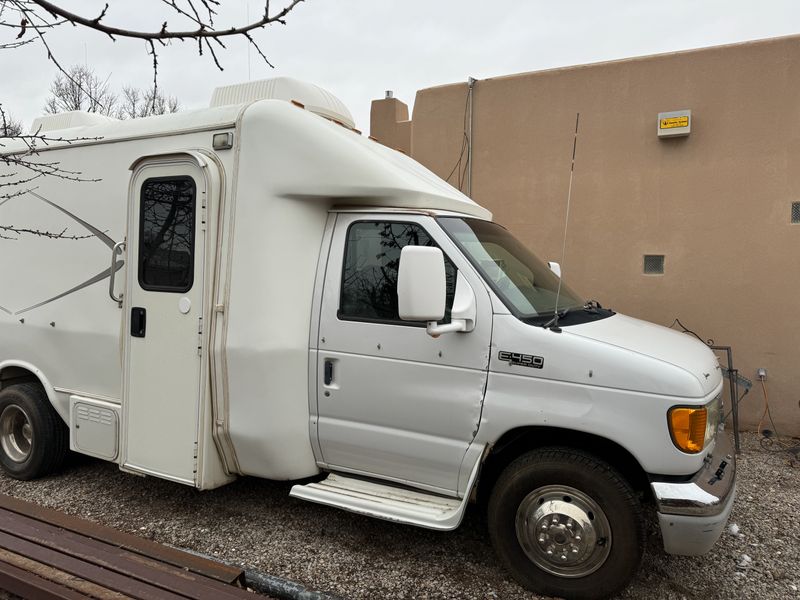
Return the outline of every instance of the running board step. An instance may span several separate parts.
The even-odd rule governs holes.
[[[332,473],[325,480],[305,485],[296,485],[291,489],[290,496],[382,519],[438,530],[453,530],[461,523],[468,500],[468,494],[462,499],[445,497]]]

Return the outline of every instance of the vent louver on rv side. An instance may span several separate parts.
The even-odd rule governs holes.
[[[299,102],[309,111],[339,122],[350,128],[355,126],[352,115],[343,102],[325,89],[310,83],[286,77],[275,78],[232,85],[216,88],[212,95],[210,107],[247,103],[259,100],[274,99]]]

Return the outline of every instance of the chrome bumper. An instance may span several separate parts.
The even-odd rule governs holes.
[[[734,492],[736,469],[735,458],[731,442],[725,431],[719,431],[716,437],[716,443],[712,453],[708,455],[704,467],[694,475],[690,481],[678,482],[651,480],[651,487],[656,501],[658,512],[666,514],[701,516],[713,516],[723,512],[729,497]]]
[[[718,431],[713,452],[707,457],[704,467],[694,475],[690,481],[678,482],[651,480],[651,486],[656,502],[665,551],[672,554],[697,555],[707,552],[714,544],[723,530],[731,511],[735,495],[736,464],[732,445],[725,431]]]

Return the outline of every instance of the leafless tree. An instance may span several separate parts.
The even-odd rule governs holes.
[[[117,97],[109,85],[109,78],[101,79],[92,68],[82,65],[73,65],[67,69],[66,74],[58,73],[51,85],[50,94],[45,104],[44,111],[50,114],[55,114],[68,111],[82,111],[107,115],[112,115],[116,112],[117,102]]]
[[[302,0],[285,0],[286,4],[281,10],[271,11],[270,0],[264,0],[262,14],[250,22],[217,29],[214,20],[221,0],[161,0],[160,4],[167,6],[181,24],[174,30],[166,19],[157,27],[147,30],[137,30],[110,24],[109,3],[95,16],[86,16],[67,9],[60,4],[44,0],[0,0],[0,26],[15,28],[18,32],[15,40],[5,45],[12,46],[27,43],[31,38],[46,50],[48,59],[52,61],[64,76],[69,75],[59,62],[45,35],[48,31],[71,24],[78,30],[91,29],[104,34],[114,41],[120,38],[143,40],[153,63],[153,85],[157,90],[158,74],[158,50],[164,48],[171,42],[196,42],[199,55],[207,53],[219,69],[223,70],[218,53],[226,48],[224,40],[237,37],[245,38],[269,66],[273,66],[254,37],[255,33],[272,24],[286,24],[286,17]]]
[[[37,180],[47,175],[68,181],[97,181],[97,179],[86,178],[79,172],[63,168],[58,161],[39,161],[39,148],[55,143],[72,143],[84,141],[90,138],[71,138],[53,137],[37,132],[26,134],[22,133],[20,122],[9,119],[0,104],[0,129],[7,131],[14,127],[20,129],[9,136],[0,136],[0,165],[11,167],[10,171],[0,173],[0,205],[12,198],[29,193],[35,194]],[[56,239],[81,239],[86,236],[78,236],[67,233],[66,229],[54,232],[27,227],[18,227],[9,223],[0,222],[0,239],[14,239],[21,234],[28,234]],[[19,147],[12,153],[3,152],[11,141]]]
[[[114,92],[109,82],[110,76],[103,79],[91,68],[83,65],[73,65],[67,69],[67,76],[58,73],[51,86],[51,93],[45,104],[44,111],[51,114],[77,110],[97,113],[122,119],[131,119],[176,112],[179,108],[179,100],[175,97],[165,95],[161,90],[154,87],[147,89],[141,89],[126,84],[119,95]]]
[[[219,69],[223,69],[219,55],[226,47],[226,40],[233,38],[245,38],[267,65],[272,66],[255,37],[258,32],[273,24],[286,24],[286,16],[305,0],[285,0],[280,10],[272,10],[270,0],[264,0],[263,9],[252,21],[217,29],[215,19],[221,0],[161,0],[157,3],[166,7],[173,17],[144,30],[131,29],[120,23],[113,24],[113,11],[106,2],[99,14],[88,16],[67,9],[64,5],[46,0],[0,0],[0,51],[10,51],[24,45],[38,45],[45,51],[47,59],[54,64],[64,79],[76,83],[60,62],[47,34],[56,29],[71,29],[78,35],[90,29],[105,34],[113,41],[123,39],[143,41],[153,67],[152,106],[156,105],[159,97],[158,80],[159,53],[173,43],[187,42],[196,44],[199,56],[207,55]],[[38,131],[29,134],[0,139],[0,164],[12,167],[0,175],[0,203],[13,196],[33,192],[36,178],[50,176],[75,181],[93,181],[80,173],[62,168],[57,161],[51,162],[43,161],[39,155],[40,148],[53,143],[76,143],[78,139],[51,138]],[[30,233],[52,237],[68,237],[63,233],[20,230],[3,223],[4,232]],[[7,140],[17,140],[14,150],[6,150]],[[3,123],[8,122],[0,106]],[[4,39],[2,33],[7,33],[11,36]]]
[[[160,90],[156,88],[142,89],[125,85],[118,102],[117,119],[130,119],[146,117],[153,115],[170,114],[180,110],[180,104],[177,98],[173,96],[167,96]]]
[[[21,135],[23,130],[22,122],[6,114],[3,110],[0,104],[0,115],[2,115],[2,121],[0,121],[0,138],[5,137],[15,137]]]

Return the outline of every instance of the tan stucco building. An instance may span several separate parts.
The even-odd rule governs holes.
[[[756,384],[740,406],[742,426],[755,429],[765,407],[755,369],[765,367],[771,412],[780,434],[800,435],[800,131],[800,35],[769,40],[479,80],[471,87],[465,82],[417,91],[411,121],[407,106],[393,97],[372,102],[371,134],[381,142],[404,151],[491,210],[496,221],[504,225],[545,260],[560,260],[576,113],[581,117],[563,276],[578,291],[618,311],[669,326],[676,318],[703,337],[733,347],[735,366]],[[686,137],[659,138],[659,112],[691,110],[691,133]],[[644,273],[645,255],[663,256],[663,274]],[[647,265],[658,270],[658,257]]]

